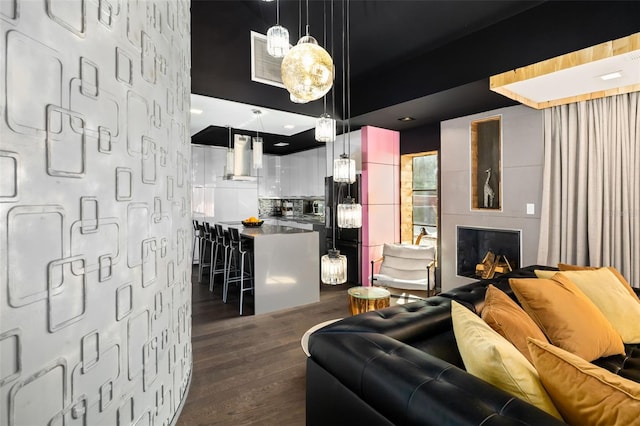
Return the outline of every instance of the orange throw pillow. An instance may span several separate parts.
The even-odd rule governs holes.
[[[570,281],[557,282],[550,279],[512,279],[508,282],[524,309],[545,334],[551,343],[568,351],[588,361],[592,361],[599,358],[619,354],[624,354],[624,345],[620,336],[596,306]]]
[[[638,424],[640,417],[640,384],[616,375],[548,343],[529,339],[529,349],[534,361],[534,365],[544,386],[556,407],[566,422],[573,425],[627,425]]]
[[[490,284],[487,289],[485,297],[485,304],[482,310],[481,315],[482,319],[494,330],[515,346],[529,361],[533,363],[532,359],[529,353],[527,342],[528,337],[547,342],[545,335],[527,313],[514,301],[505,293],[496,287]]]

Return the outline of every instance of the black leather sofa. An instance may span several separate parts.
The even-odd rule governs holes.
[[[451,299],[465,304],[477,312],[481,311],[487,286],[491,283],[514,298],[507,279],[514,277],[535,277],[533,269],[555,269],[542,266],[529,266],[501,276],[493,280],[480,281],[454,289],[422,301],[399,305],[346,318],[320,329],[311,335],[309,341],[310,356],[307,361],[306,404],[307,426],[346,425],[548,425],[565,424],[524,401],[514,397],[465,372],[453,333],[450,312]],[[627,356],[613,356],[593,362],[621,376],[640,382],[640,345],[626,345]]]

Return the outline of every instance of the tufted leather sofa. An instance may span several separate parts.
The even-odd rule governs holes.
[[[418,302],[395,306],[346,318],[320,329],[310,336],[307,366],[306,417],[308,426],[335,425],[549,425],[565,424],[531,405],[504,392],[465,372],[453,333],[450,312],[451,299],[465,304],[478,313],[482,310],[487,285],[492,283],[515,299],[507,281],[513,277],[535,277],[533,269],[555,269],[542,266],[532,266],[519,269],[492,280],[479,281]],[[616,356],[598,359],[594,363],[624,377],[640,382],[640,345],[626,345],[626,356]]]

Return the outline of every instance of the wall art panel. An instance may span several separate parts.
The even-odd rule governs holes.
[[[189,113],[190,73],[190,0],[0,0],[0,8],[0,140],[0,425],[173,425],[186,398],[192,371],[191,338],[191,293],[190,288],[192,240],[190,169]]]

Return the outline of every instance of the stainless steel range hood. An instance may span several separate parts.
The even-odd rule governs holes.
[[[235,134],[234,137],[234,164],[233,173],[225,175],[225,179],[230,180],[235,180],[254,181],[258,178],[251,175],[252,169],[252,161],[251,136]]]

